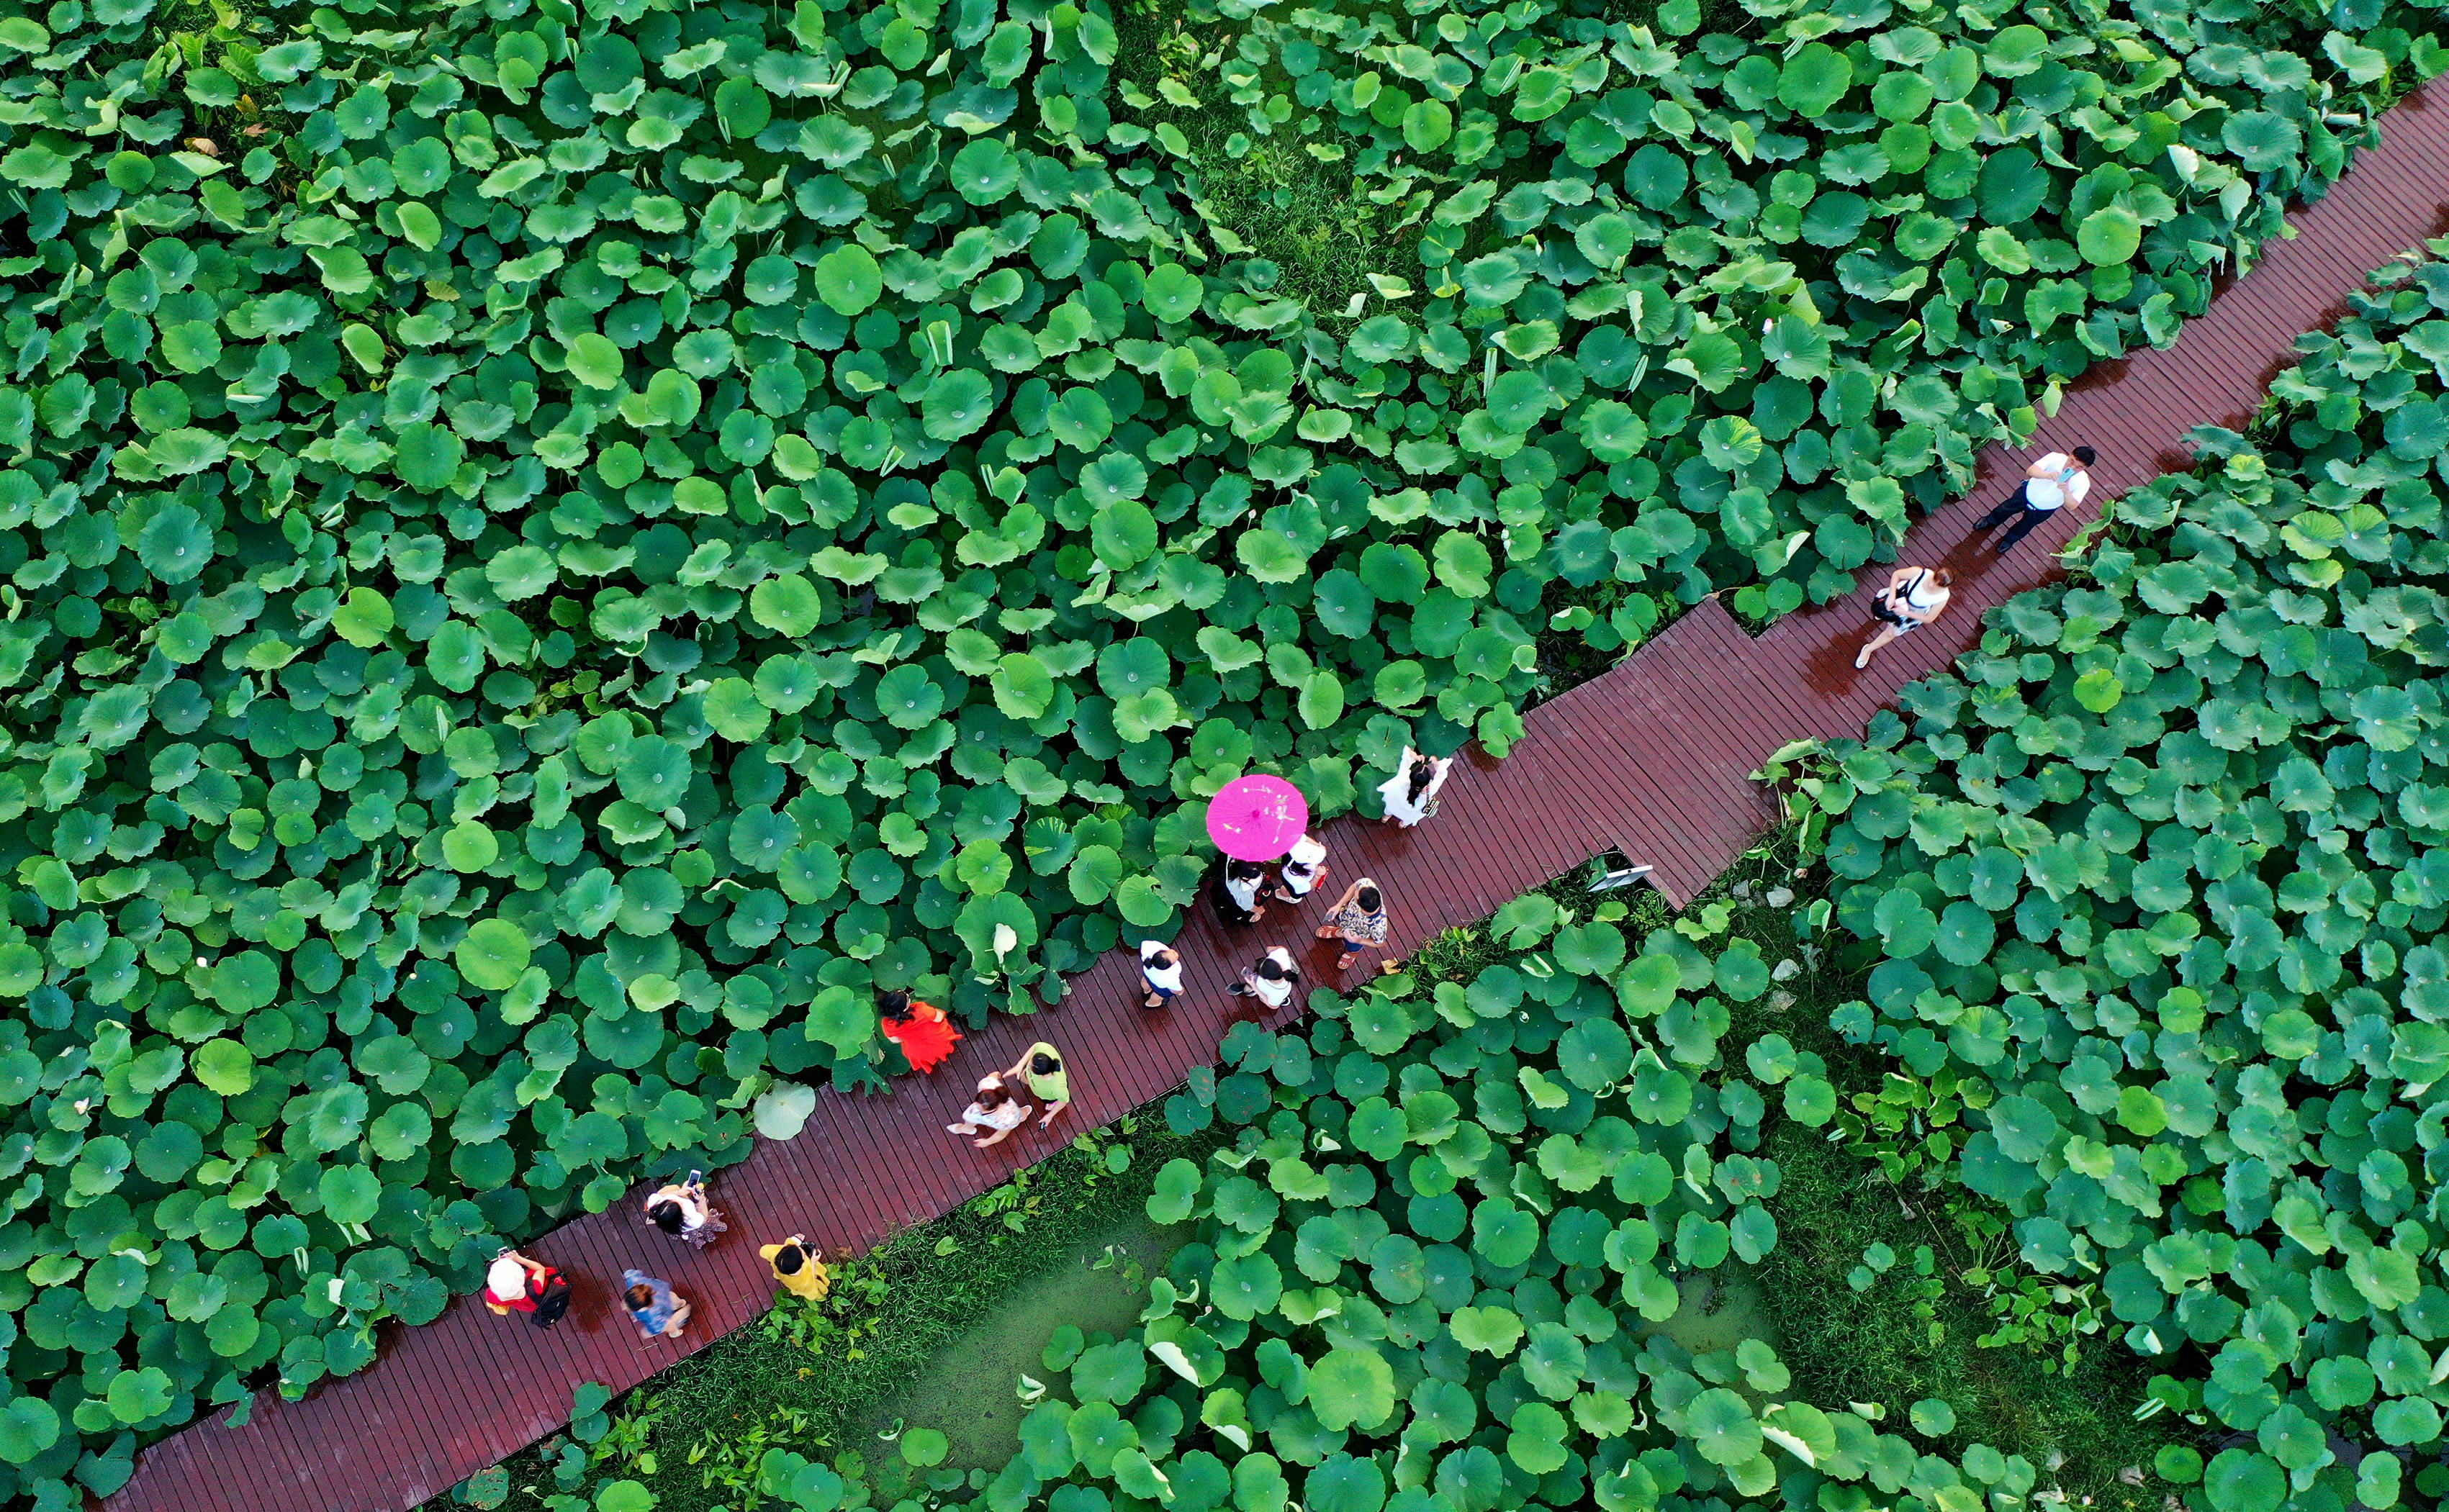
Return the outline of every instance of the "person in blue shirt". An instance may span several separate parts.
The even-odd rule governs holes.
[[[680,1339],[692,1312],[690,1302],[678,1296],[667,1282],[633,1269],[623,1272],[624,1298],[644,1337],[650,1342],[660,1338]]]

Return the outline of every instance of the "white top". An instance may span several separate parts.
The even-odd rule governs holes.
[[[1149,940],[1141,943],[1140,951],[1144,976],[1151,986],[1175,993],[1182,991],[1182,963],[1178,955],[1168,964],[1157,965],[1157,953],[1167,948],[1161,941]]]
[[[2053,510],[2064,505],[2081,503],[2088,494],[2090,476],[2068,452],[2050,452],[2035,460],[2029,470],[2034,476],[2029,478],[2025,492],[2027,506],[2034,509]]]
[[[1296,899],[1305,898],[1315,886],[1319,871],[1326,853],[1322,846],[1305,836],[1295,844],[1279,872],[1279,885],[1284,892]]]
[[[647,1196],[644,1205],[650,1216],[653,1208],[665,1201],[675,1203],[681,1211],[684,1232],[703,1227],[707,1217],[706,1206],[687,1187],[674,1184],[657,1189]]]
[[[964,1112],[963,1120],[970,1124],[998,1130],[1011,1129],[1025,1121],[1031,1113],[1028,1104],[1015,1098],[1009,1098],[994,1110],[982,1110],[974,1100]],[[980,1091],[997,1079],[988,1078],[979,1084]]]
[[[1226,892],[1237,905],[1246,911],[1256,908],[1259,885],[1263,881],[1263,873],[1246,878],[1236,878],[1228,869],[1224,880]]]
[[[1266,957],[1284,968],[1288,974],[1281,980],[1271,980],[1253,971],[1249,977],[1253,995],[1271,1007],[1282,1007],[1288,1002],[1295,981],[1291,974],[1296,968],[1291,953],[1282,946],[1265,951]]]
[[[1896,605],[1920,616],[1927,616],[1938,607],[1947,590],[1937,584],[1933,574],[1925,569],[1909,578],[1892,600]]]
[[[1416,801],[1410,794],[1411,768],[1420,757],[1407,747],[1395,775],[1379,786],[1385,814],[1406,828],[1416,826],[1426,817],[1450,772],[1453,757],[1431,760],[1433,775]]]

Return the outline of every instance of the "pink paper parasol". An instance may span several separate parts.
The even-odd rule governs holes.
[[[1207,833],[1226,856],[1247,861],[1270,861],[1286,853],[1306,829],[1308,814],[1305,799],[1295,786],[1278,776],[1252,774],[1228,782],[1210,802],[1206,815]]]

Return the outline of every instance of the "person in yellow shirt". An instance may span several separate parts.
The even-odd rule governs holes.
[[[820,1301],[828,1295],[830,1289],[830,1274],[801,1234],[795,1234],[781,1243],[761,1247],[760,1254],[767,1262],[775,1280],[792,1293],[811,1301]]]

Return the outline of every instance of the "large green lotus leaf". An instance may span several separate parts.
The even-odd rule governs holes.
[[[1686,1434],[1706,1459],[1724,1467],[1743,1464],[1760,1452],[1764,1441],[1760,1426],[1743,1396],[1723,1388],[1712,1388],[1693,1398],[1683,1409]]]
[[[1139,1394],[1147,1380],[1147,1359],[1144,1351],[1138,1344],[1126,1342],[1093,1347],[1084,1350],[1071,1368],[1072,1391],[1080,1401],[1128,1404]]]
[[[1510,1420],[1510,1430],[1506,1439],[1506,1458],[1524,1472],[1541,1476],[1565,1465],[1569,1456],[1570,1426],[1563,1414],[1544,1401],[1532,1401],[1515,1407]]]
[[[530,953],[528,937],[518,927],[499,919],[486,919],[472,925],[453,953],[453,961],[463,977],[472,985],[489,991],[508,990],[527,968]]]
[[[2139,250],[2144,226],[2131,209],[2112,204],[2091,212],[2077,229],[2077,248],[2086,260],[2095,265],[2122,265],[2131,260]]]
[[[873,305],[883,291],[883,278],[878,263],[866,249],[854,243],[840,246],[818,260],[814,267],[814,286],[819,297],[837,314],[854,316]]]
[[[1845,95],[1854,78],[1851,61],[1842,53],[1821,42],[1806,42],[1784,60],[1778,78],[1777,90],[1779,102],[1804,118],[1815,118],[1824,113]]]
[[[2268,1456],[2241,1448],[2228,1448],[2215,1455],[2203,1477],[2204,1491],[2215,1512],[2277,1512],[2286,1499],[2287,1478],[2284,1469]]]
[[[1364,1430],[1376,1428],[1392,1414],[1397,1401],[1394,1375],[1384,1357],[1373,1349],[1334,1349],[1309,1365],[1308,1402],[1321,1426],[1331,1430],[1354,1426]]]

